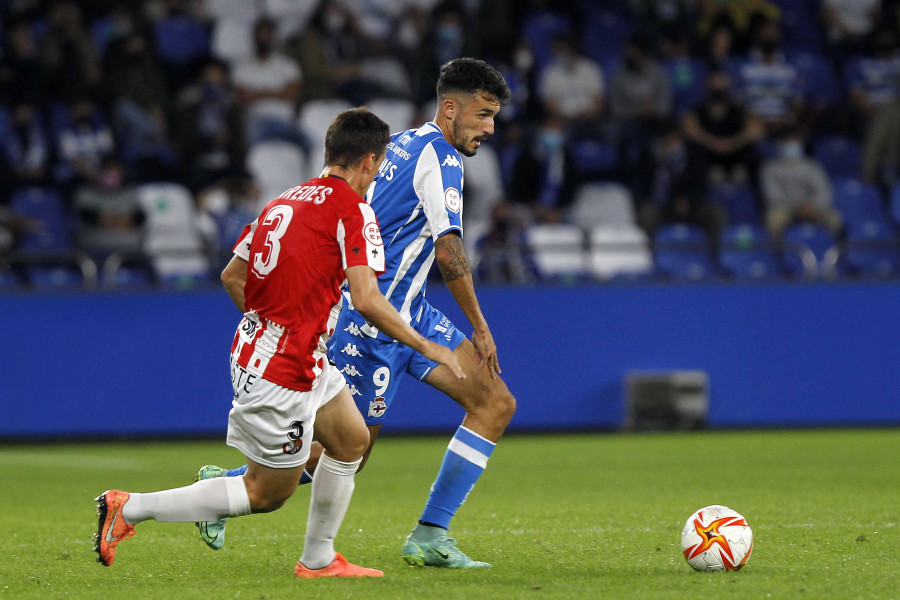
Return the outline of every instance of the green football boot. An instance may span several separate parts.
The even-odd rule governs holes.
[[[430,566],[459,569],[474,568],[491,568],[489,563],[473,560],[457,548],[455,539],[443,535],[429,541],[413,541],[411,536],[406,539],[402,551],[402,557],[410,566]]]
[[[227,517],[213,522],[195,522],[198,528],[202,539],[211,549],[216,550],[220,549],[224,546],[225,538],[225,528]],[[194,482],[207,479],[227,476],[227,470],[215,465],[204,465],[193,478]]]

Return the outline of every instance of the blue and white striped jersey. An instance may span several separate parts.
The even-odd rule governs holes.
[[[367,194],[367,200],[376,213],[385,247],[386,261],[385,270],[378,280],[380,290],[406,321],[411,323],[417,320],[424,301],[427,276],[434,260],[434,240],[455,229],[462,236],[462,206],[463,166],[460,154],[445,138],[436,123],[428,122],[421,127],[393,134],[378,174]],[[391,339],[369,325],[360,329],[369,336],[387,340]],[[361,325],[365,322],[360,315],[354,314],[354,321]]]

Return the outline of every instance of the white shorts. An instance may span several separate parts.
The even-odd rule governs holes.
[[[283,387],[249,373],[238,365],[232,356],[231,369],[234,394],[233,407],[229,414],[227,444],[239,450],[247,457],[260,464],[275,468],[290,468],[305,464],[309,458],[316,412],[322,406],[335,397],[346,384],[343,375],[332,365],[326,361],[317,385],[312,391],[302,392]]]

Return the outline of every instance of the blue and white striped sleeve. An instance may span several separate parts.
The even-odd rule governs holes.
[[[432,236],[434,240],[452,230],[456,230],[462,236],[462,215],[463,201],[462,197],[463,175],[463,167],[458,152],[449,145],[438,146],[429,143],[422,151],[416,166],[413,184],[423,206],[423,210],[432,230]]]

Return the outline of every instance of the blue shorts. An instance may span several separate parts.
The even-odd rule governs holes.
[[[328,358],[343,373],[353,398],[367,425],[376,425],[381,423],[397,392],[403,373],[407,373],[421,381],[440,363],[428,359],[406,345],[393,341],[385,341],[367,336],[360,331],[360,325],[366,323],[359,314],[348,309],[345,304],[329,341]],[[454,350],[467,338],[448,318],[425,301],[419,321],[411,323],[412,327],[428,340]]]

